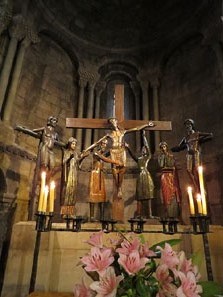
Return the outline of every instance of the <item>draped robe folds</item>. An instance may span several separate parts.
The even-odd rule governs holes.
[[[63,195],[64,199],[63,204],[61,208],[61,214],[68,215],[73,215],[75,211],[75,206],[77,199],[77,185],[79,158],[77,153],[73,150],[68,150],[64,152],[63,164],[64,168],[64,180]]]
[[[90,195],[89,202],[92,203],[96,203],[105,202],[106,200],[105,184],[103,168],[103,162],[99,156],[98,157],[97,153],[94,153],[93,158],[93,169],[91,173],[90,182]]]
[[[150,160],[150,156],[146,154],[138,158],[138,162],[137,163],[140,171],[137,179],[136,192],[136,199],[138,200],[142,200],[153,199],[154,197],[154,184],[151,176],[150,173],[147,168],[149,160]]]
[[[168,153],[166,154],[161,153],[158,159],[159,164],[161,168],[161,191],[163,202],[167,211],[168,215],[171,216],[175,217],[179,215],[177,210],[176,209],[176,205],[179,205],[181,200],[181,193],[179,185],[179,181],[176,168],[175,167],[175,161],[172,155]]]

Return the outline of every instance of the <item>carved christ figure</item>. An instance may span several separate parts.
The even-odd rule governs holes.
[[[122,198],[122,186],[124,175],[126,171],[126,151],[124,138],[125,134],[130,132],[139,131],[147,127],[153,127],[154,123],[151,121],[143,125],[132,128],[126,130],[118,126],[118,120],[115,118],[109,118],[108,121],[111,127],[112,131],[107,134],[94,144],[88,148],[88,150],[93,148],[104,139],[107,139],[111,141],[110,156],[111,160],[116,161],[112,163],[113,187],[113,219],[122,220],[123,217],[124,205]],[[115,164],[119,161],[119,165]]]

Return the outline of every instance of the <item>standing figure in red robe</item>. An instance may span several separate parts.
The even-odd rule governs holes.
[[[161,172],[160,183],[161,181],[161,193],[162,201],[164,205],[166,214],[167,217],[171,218],[175,218],[179,217],[180,213],[181,191],[179,185],[177,170],[175,166],[175,160],[172,154],[169,152],[167,143],[166,142],[162,142],[159,144],[160,150],[158,157],[158,162]]]

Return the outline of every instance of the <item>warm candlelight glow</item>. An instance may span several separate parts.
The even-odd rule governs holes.
[[[188,187],[187,189],[189,200],[190,211],[191,215],[194,215],[195,213],[194,202],[192,192],[192,187]]]
[[[204,213],[202,211],[202,204],[201,195],[199,194],[197,194],[197,199],[198,213],[200,214]]]
[[[38,211],[41,212],[43,211],[43,206],[44,192],[46,181],[46,173],[44,170],[41,174],[41,182],[40,193],[38,207]]]
[[[46,184],[44,191],[44,196],[43,201],[42,212],[46,212],[47,206],[47,202],[49,190],[49,188]]]
[[[50,185],[50,189],[49,204],[49,212],[53,212],[54,211],[54,207],[55,191],[55,182],[53,181],[51,181]]]
[[[202,204],[202,210],[203,210],[202,214],[207,215],[207,208],[206,203],[205,190],[204,185],[203,172],[203,168],[204,167],[200,166],[198,168],[199,181],[200,187],[201,198]]]

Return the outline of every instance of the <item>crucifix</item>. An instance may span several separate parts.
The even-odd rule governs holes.
[[[108,129],[113,130],[111,133],[106,135],[99,140],[96,144],[100,142],[103,138],[110,138],[112,141],[112,147],[110,151],[111,157],[117,160],[122,155],[120,161],[124,162],[122,166],[112,166],[113,180],[113,195],[112,214],[114,220],[123,221],[124,217],[124,203],[122,197],[122,192],[121,188],[124,174],[126,169],[125,164],[126,159],[125,154],[125,149],[123,146],[124,141],[123,140],[125,134],[134,131],[138,131],[142,129],[164,131],[164,130],[168,131],[171,130],[171,122],[167,121],[159,121],[137,120],[124,120],[124,85],[115,85],[115,92],[114,102],[113,119],[98,119],[76,118],[66,118],[66,128],[75,128]],[[94,148],[95,144],[90,147]]]

